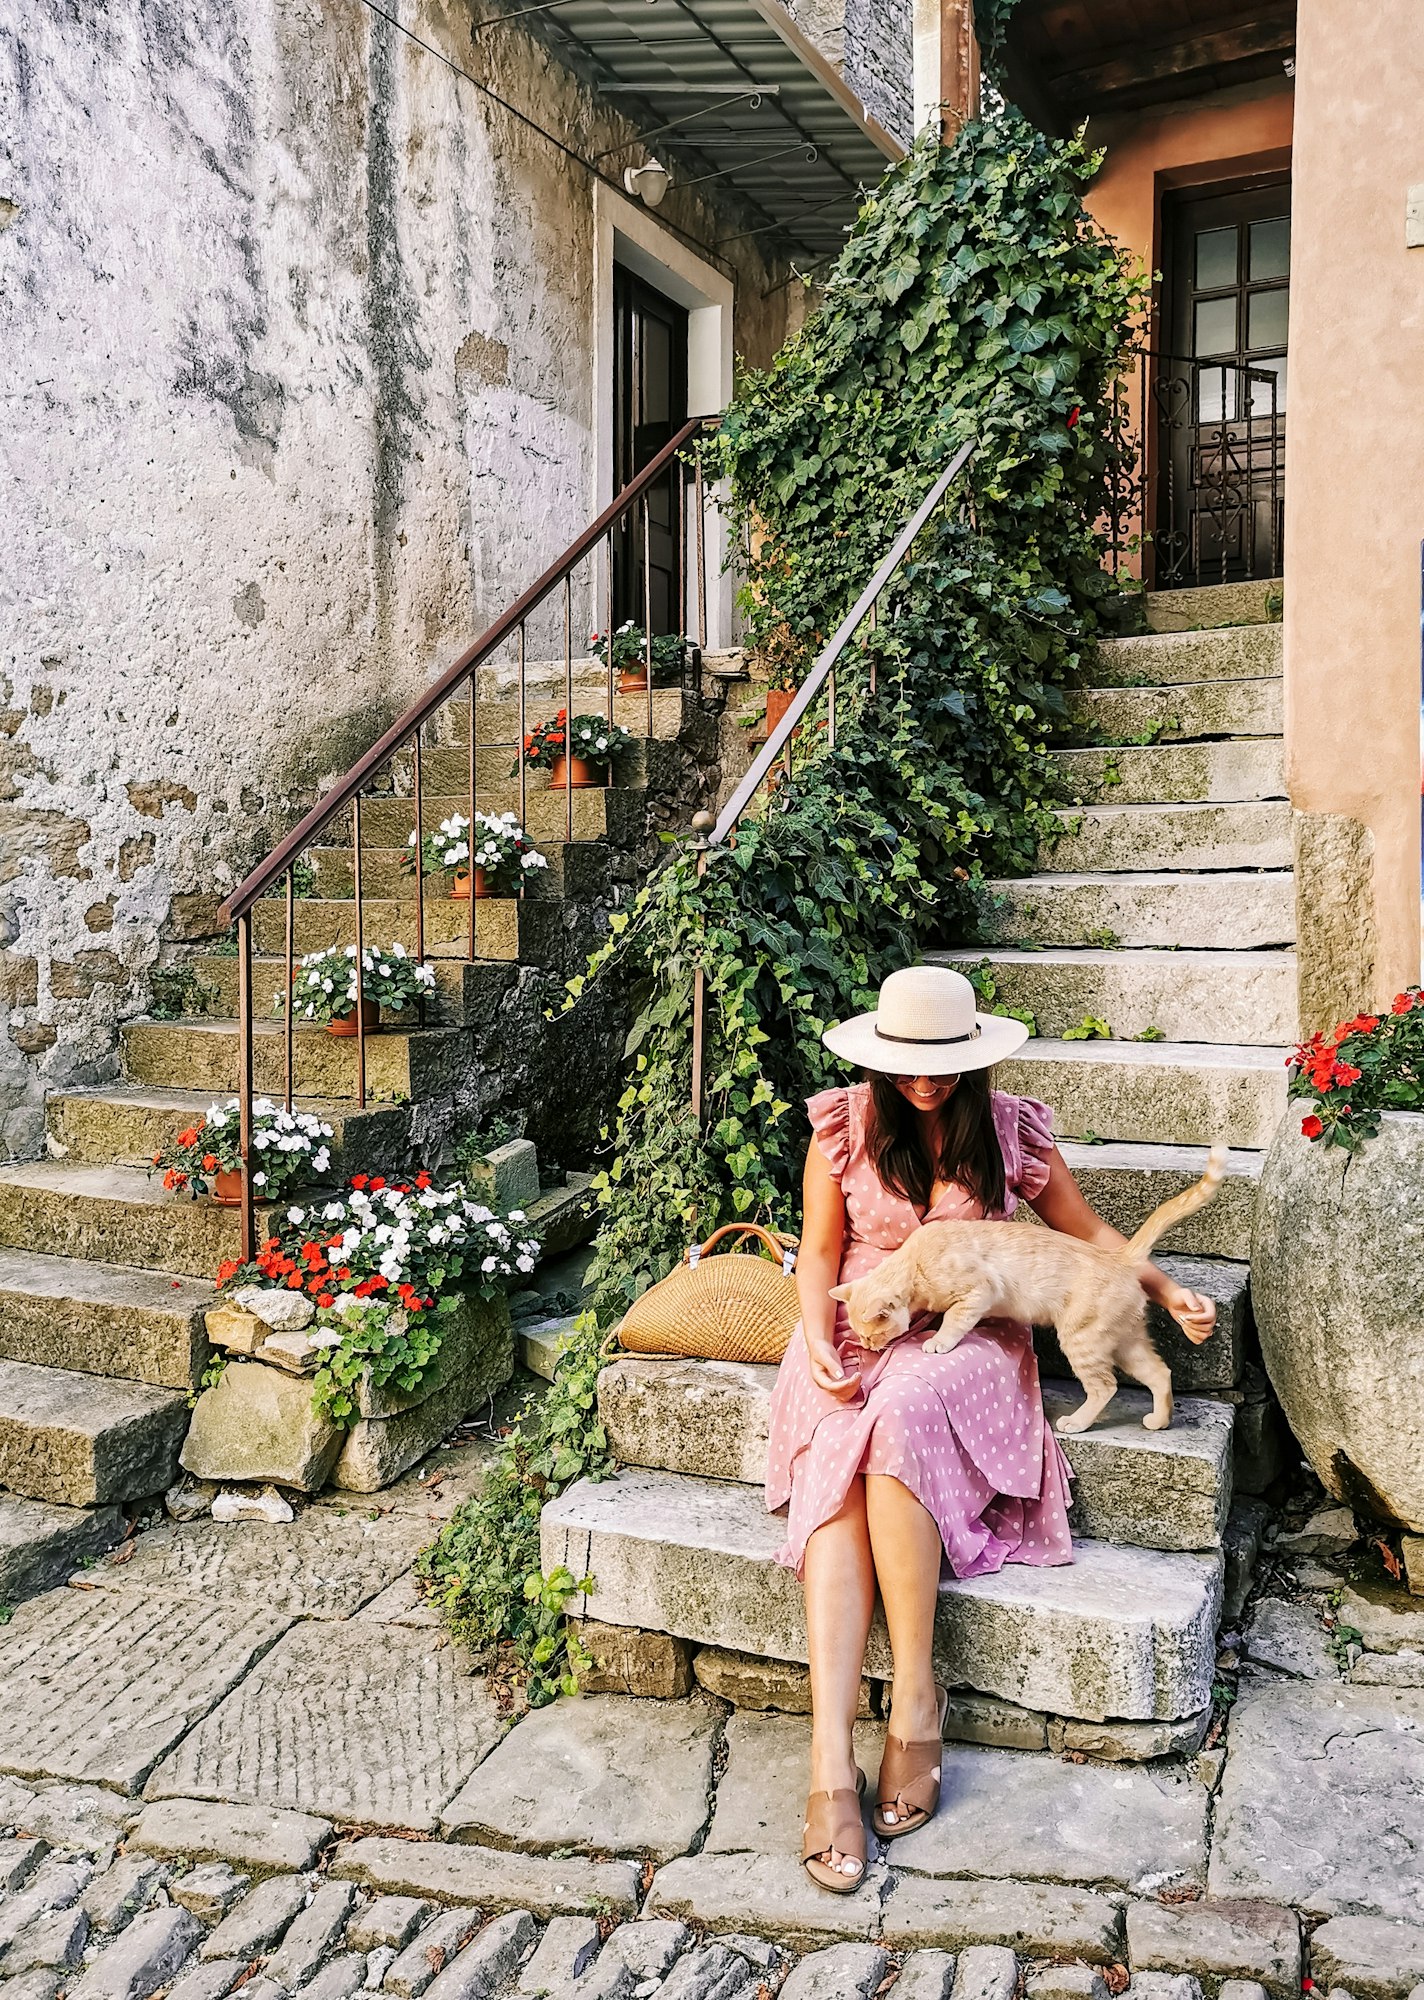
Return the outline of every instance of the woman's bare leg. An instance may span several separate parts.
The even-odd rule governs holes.
[[[813,1532],[807,1541],[804,1577],[812,1703],[811,1791],[829,1791],[856,1786],[856,1770],[852,1739],[875,1592],[875,1578],[866,1516],[865,1479],[855,1478],[841,1512]],[[835,1852],[831,1865],[836,1866],[842,1857]]]
[[[933,1631],[942,1552],[941,1536],[933,1517],[899,1480],[889,1475],[867,1475],[864,1479],[866,1519],[875,1572],[886,1617],[894,1668],[890,1732],[907,1742],[934,1739],[940,1731],[933,1667]]]

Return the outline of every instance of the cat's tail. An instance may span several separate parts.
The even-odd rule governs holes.
[[[1147,1259],[1157,1241],[1180,1223],[1203,1208],[1215,1197],[1225,1173],[1227,1149],[1220,1144],[1211,1149],[1203,1176],[1197,1183],[1161,1205],[1150,1215],[1131,1238],[1122,1254],[1124,1262],[1135,1264]]]

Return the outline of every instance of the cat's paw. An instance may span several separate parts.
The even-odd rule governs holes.
[[[1082,1410],[1062,1416],[1055,1422],[1054,1429],[1058,1434],[1069,1435],[1076,1434],[1088,1428],[1093,1419]]]
[[[1173,1417],[1173,1409],[1169,1405],[1166,1410],[1160,1413],[1156,1411],[1149,1412],[1143,1419],[1144,1428],[1154,1431],[1164,1430],[1171,1425]]]
[[[959,1336],[955,1334],[948,1334],[937,1332],[926,1339],[923,1344],[923,1351],[934,1354],[947,1353],[958,1345]]]

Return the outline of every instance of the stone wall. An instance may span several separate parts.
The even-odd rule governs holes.
[[[7,419],[0,440],[0,997],[0,1157],[39,1150],[43,1090],[112,1075],[115,1024],[145,1009],[153,970],[176,943],[212,932],[217,902],[312,798],[585,523],[594,503],[594,179],[569,154],[352,0],[117,0],[102,9],[38,0],[0,28],[0,339]],[[473,43],[462,0],[421,0],[406,22],[587,159],[629,130],[516,28]],[[754,362],[768,360],[805,295],[750,240],[716,256],[737,287],[736,346]],[[694,244],[729,236],[728,215],[674,188],[658,218]]]
[[[906,146],[914,137],[913,41],[911,0],[785,0],[786,10],[800,29],[840,71],[872,116]]]

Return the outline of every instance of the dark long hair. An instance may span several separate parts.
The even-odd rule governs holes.
[[[872,1114],[867,1127],[868,1152],[878,1177],[887,1189],[923,1209],[929,1206],[935,1181],[953,1181],[975,1197],[989,1217],[1001,1214],[1007,1202],[1003,1156],[993,1115],[989,1070],[965,1071],[940,1113],[938,1160],[931,1158],[923,1143],[920,1124],[913,1107],[902,1096],[890,1076],[872,1072],[869,1076]]]

